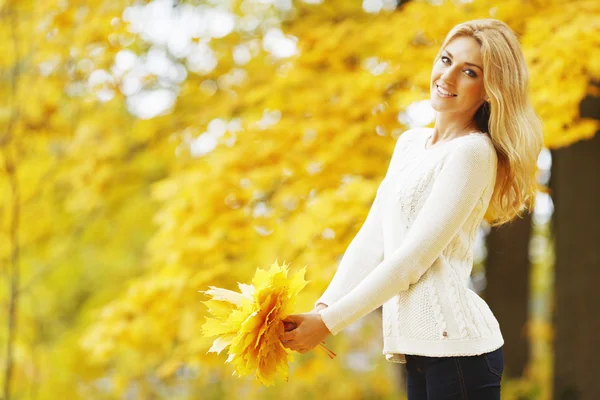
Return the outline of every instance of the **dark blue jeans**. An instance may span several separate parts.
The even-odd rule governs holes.
[[[496,350],[479,355],[473,356],[433,357],[406,354],[407,388],[408,400],[500,400],[501,380],[504,368],[503,346]]]

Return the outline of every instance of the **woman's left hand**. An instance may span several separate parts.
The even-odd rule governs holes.
[[[281,340],[284,347],[289,348],[302,354],[311,350],[323,342],[325,338],[331,334],[318,312],[306,313],[291,315],[284,319],[284,324],[289,323],[295,324],[296,328],[286,332],[282,335]]]

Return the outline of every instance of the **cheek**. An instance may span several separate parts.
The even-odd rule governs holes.
[[[475,100],[478,101],[483,91],[483,84],[480,82],[476,82],[470,81],[472,82],[465,82],[462,86],[462,93]]]
[[[432,69],[432,73],[431,74],[432,80],[439,77],[441,74],[440,68],[439,67],[437,62]]]

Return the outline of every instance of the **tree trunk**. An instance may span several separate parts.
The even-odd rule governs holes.
[[[531,214],[526,214],[523,219],[518,218],[506,225],[491,229],[487,237],[487,245],[488,253],[486,261],[486,275],[487,285],[484,291],[484,297],[499,322],[505,342],[503,349],[505,363],[504,376],[511,377],[521,377],[529,358],[529,348],[527,332],[528,310],[530,279],[530,266],[528,249],[531,232]]]
[[[600,132],[591,140],[584,140],[566,148],[553,151],[553,161],[551,179],[551,185],[555,207],[553,218],[556,257],[555,264],[555,304],[554,323],[555,327],[554,348],[554,399],[598,399],[600,395],[600,379],[596,376],[600,363],[600,346],[598,340],[600,329],[600,289],[597,284],[600,280],[600,185],[598,177],[600,170]]]

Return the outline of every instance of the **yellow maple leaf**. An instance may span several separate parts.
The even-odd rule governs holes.
[[[290,350],[284,347],[279,340],[285,329],[282,321],[293,312],[296,297],[309,281],[304,280],[306,266],[288,278],[288,264],[280,265],[277,260],[267,270],[257,269],[250,285],[238,283],[241,293],[211,286],[209,290],[201,292],[213,298],[203,302],[212,316],[207,318],[202,328],[204,336],[217,336],[208,352],[219,353],[229,346],[227,362],[232,364],[235,370],[232,374],[240,376],[254,374],[261,383],[267,386],[273,385],[277,376],[282,376],[287,382],[288,376],[288,362],[294,360]]]

